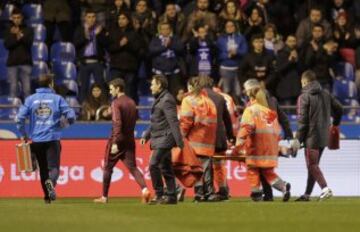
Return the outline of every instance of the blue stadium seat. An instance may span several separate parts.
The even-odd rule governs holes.
[[[33,29],[34,33],[34,42],[45,42],[46,36],[46,29],[44,25],[40,24],[32,24],[30,25]]]
[[[2,61],[6,62],[8,55],[8,51],[5,47],[4,44],[4,40],[1,39],[0,42],[0,61]]]
[[[6,63],[5,63],[1,61],[0,62],[0,81],[7,81],[7,68]]]
[[[15,8],[15,5],[11,4],[6,4],[1,14],[0,20],[2,20],[6,21],[10,20],[10,17],[12,12]]]
[[[149,121],[151,117],[151,109],[139,109],[138,113],[139,117],[139,119],[145,121]]]
[[[7,81],[7,69],[6,64],[8,55],[8,51],[4,46],[4,41],[2,40],[0,40],[0,81]]]
[[[79,90],[77,82],[74,80],[64,79],[61,84],[66,87],[69,91],[69,93],[67,94],[76,95],[74,96],[78,95]]]
[[[41,4],[25,4],[22,9],[22,11],[24,15],[26,21],[30,23],[43,23],[44,20],[43,15],[43,10]]]
[[[347,80],[354,81],[355,79],[355,73],[353,65],[347,62],[338,62],[335,67],[336,73],[337,75],[342,77],[346,79]]]
[[[72,43],[60,42],[56,42],[58,43],[54,43],[51,47],[50,56],[51,61],[54,62],[64,62],[62,61],[70,62],[74,62],[76,57],[76,54],[74,45]]]
[[[47,62],[48,60],[48,50],[47,45],[43,42],[34,42],[32,46],[32,57],[33,61],[43,61]]]
[[[346,104],[345,100],[348,99],[357,99],[358,96],[356,84],[352,81],[344,79],[340,80],[335,80],[334,83],[333,90],[333,94],[344,104]]]
[[[47,63],[42,61],[35,61],[37,62],[33,62],[32,71],[31,75],[34,79],[39,77],[40,75],[47,74],[49,73],[49,69]]]
[[[17,113],[18,108],[21,104],[21,100],[18,98],[14,98],[6,96],[0,96],[0,105],[5,106],[15,106],[13,107],[0,108],[0,120],[14,120]]]
[[[152,106],[152,105],[154,101],[154,97],[150,96],[140,96],[139,99],[139,106]]]
[[[70,62],[55,62],[57,63],[53,63],[53,68],[52,70],[55,75],[55,81],[61,82],[61,84],[64,79],[72,80],[75,80],[76,82],[77,76],[77,71],[75,66],[74,63]]]
[[[80,117],[81,109],[81,105],[79,103],[78,99],[74,96],[66,96],[65,99],[69,105],[69,106],[73,108],[78,118],[79,115]]]

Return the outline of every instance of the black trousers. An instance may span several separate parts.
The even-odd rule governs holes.
[[[157,197],[162,197],[164,194],[164,187],[163,178],[165,179],[167,190],[167,195],[171,198],[176,199],[176,190],[175,177],[172,165],[171,158],[171,149],[158,149],[153,151],[150,161],[150,173],[153,187],[155,191]]]
[[[31,143],[31,151],[35,156],[38,162],[40,171],[40,175],[41,183],[44,194],[44,198],[48,200],[48,192],[45,186],[45,181],[50,179],[55,187],[56,183],[59,176],[60,168],[60,160],[61,146],[60,141],[56,140],[57,141],[41,142],[35,142]]]
[[[263,199],[265,200],[269,200],[273,199],[273,195],[272,186],[268,183],[263,175],[264,174],[260,174],[260,179],[263,190]]]

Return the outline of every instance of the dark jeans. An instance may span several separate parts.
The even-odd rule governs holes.
[[[80,64],[79,69],[79,80],[81,85],[80,92],[80,101],[84,101],[90,93],[89,91],[90,87],[89,85],[91,77],[91,74],[93,74],[94,79],[96,83],[104,87],[104,67],[102,63],[98,62],[94,63],[87,63],[89,64],[84,63]]]
[[[202,164],[203,172],[204,170],[203,176],[201,180],[195,183],[195,196],[197,197],[204,198],[206,199],[215,194],[215,192],[213,182],[213,171],[212,158],[205,156],[198,156],[198,158]]]
[[[111,79],[112,80],[116,78],[122,78],[125,82],[125,94],[130,97],[137,103],[138,103],[138,80],[136,75],[136,71],[132,72],[126,72],[118,69],[114,69],[112,67],[110,71]]]
[[[328,186],[322,172],[319,166],[320,161],[324,148],[314,149],[305,148],[305,153],[306,163],[308,171],[308,175],[306,189],[305,194],[310,195],[311,195],[313,189],[316,181],[318,183],[321,189]]]
[[[50,51],[50,49],[54,39],[55,32],[56,26],[58,27],[61,37],[61,41],[65,42],[69,42],[72,41],[72,36],[71,23],[66,21],[61,22],[57,23],[55,22],[45,21],[46,32],[46,43]]]
[[[167,195],[171,198],[176,199],[176,190],[175,177],[171,161],[171,149],[158,149],[154,150],[151,157],[149,166],[152,183],[154,189],[157,197],[162,197],[164,194],[164,187],[163,178],[165,179],[167,190]]]
[[[42,142],[35,142],[31,143],[31,151],[35,156],[38,162],[40,171],[40,175],[41,183],[45,198],[46,200],[48,197],[48,192],[45,186],[45,181],[50,179],[55,187],[59,176],[60,170],[60,160],[61,146],[60,141],[56,141]]]

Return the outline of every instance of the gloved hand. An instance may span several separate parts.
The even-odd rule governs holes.
[[[296,151],[300,149],[301,145],[298,139],[294,139],[290,141],[290,146],[293,150],[297,150]]]

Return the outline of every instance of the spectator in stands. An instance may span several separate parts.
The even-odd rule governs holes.
[[[89,85],[92,75],[96,83],[101,86],[104,86],[104,58],[106,43],[106,38],[105,31],[102,26],[97,24],[95,11],[92,9],[88,9],[85,13],[84,20],[84,24],[78,27],[75,33],[74,38],[74,43],[79,63],[79,79],[81,87],[80,92],[80,100],[84,101],[89,91]]]
[[[285,47],[279,51],[277,58],[277,70],[278,74],[277,78],[278,78],[276,89],[276,95],[279,101],[280,105],[296,105],[296,99],[300,93],[301,87],[299,71],[299,56],[297,51],[296,42],[296,37],[293,35],[289,35],[286,40]]]
[[[109,113],[108,108],[109,110],[109,100],[107,96],[103,90],[103,86],[97,84],[93,84],[90,89],[90,93],[85,100],[82,105],[82,120],[91,121],[96,120],[97,115],[96,115],[98,110],[100,110],[102,114],[99,114],[100,118],[109,119],[110,114]]]
[[[99,24],[103,27],[105,27],[106,23],[106,14],[109,3],[109,0],[82,0],[87,8],[90,8],[94,10],[96,14],[96,18],[98,23]]]
[[[337,44],[332,41],[326,41],[324,33],[324,27],[320,24],[314,24],[312,31],[312,37],[309,42],[305,43],[304,48],[302,52],[304,59],[304,65],[306,69],[310,69],[314,71],[316,75],[317,79],[324,89],[331,91],[332,87],[332,77],[329,70],[334,67],[335,57],[336,59],[335,53],[337,49]]]
[[[340,13],[350,14],[349,13],[348,2],[350,1],[340,0],[332,0],[331,4],[331,8],[329,10],[328,8],[330,15],[331,13],[331,22],[335,22],[337,19]]]
[[[257,9],[259,13],[259,14],[263,20],[263,23],[264,25],[269,23],[270,21],[270,16],[268,12],[268,8],[269,0],[253,0],[248,6],[249,12],[251,12],[254,10],[252,9]]]
[[[247,41],[250,41],[253,35],[259,34],[263,32],[264,21],[258,9],[257,8],[253,8],[249,17],[248,20],[247,26],[244,32],[244,36],[246,37]]]
[[[355,48],[355,31],[348,21],[347,15],[344,11],[337,13],[337,17],[335,21],[334,30],[334,37],[335,41],[339,44],[339,48]]]
[[[6,30],[4,38],[4,45],[9,51],[8,59],[7,60],[8,78],[10,85],[10,97],[18,97],[23,96],[24,98],[30,95],[31,91],[31,80],[30,78],[32,66],[32,60],[31,51],[33,40],[33,33],[32,29],[27,27],[23,22],[23,16],[20,10],[14,9],[11,15],[11,23],[8,29]],[[22,93],[18,93],[18,83],[20,80],[22,88]]]
[[[179,38],[181,38],[184,33],[184,32],[186,25],[186,19],[184,15],[180,12],[177,12],[176,7],[177,6],[173,3],[170,3],[166,5],[165,13],[161,16],[159,18],[159,23],[165,22],[170,24],[173,29],[173,34],[177,36]]]
[[[45,25],[47,33],[46,38],[46,45],[50,48],[53,42],[56,26],[58,27],[61,36],[61,40],[66,42],[71,41],[72,35],[72,30],[70,30],[71,20],[71,13],[69,4],[67,0],[45,0],[43,5],[44,13]]]
[[[117,24],[119,14],[124,11],[130,12],[130,1],[120,0],[113,0],[113,2],[108,9],[106,19],[107,19],[107,23],[106,27],[110,29],[111,28],[115,25]]]
[[[268,89],[272,95],[274,95],[275,65],[275,61],[274,56],[266,52],[264,48],[264,40],[262,34],[257,34],[252,37],[251,41],[252,49],[250,53],[246,54],[240,65],[240,73],[241,83],[244,83],[246,80],[254,78],[260,82],[262,86]]]
[[[189,76],[202,76],[202,75],[214,77],[216,53],[216,45],[214,41],[209,38],[206,27],[205,25],[198,25],[193,29],[194,36],[190,39],[189,44],[189,52],[191,56],[190,62],[188,63],[189,71]]]
[[[149,46],[149,52],[152,59],[152,70],[154,74],[160,74],[166,76],[168,83],[168,89],[171,94],[175,97],[179,89],[183,88],[184,82],[180,74],[180,69],[178,59],[183,55],[184,51],[184,45],[177,36],[173,35],[171,25],[164,22],[159,24],[159,35],[153,38]]]
[[[144,41],[147,46],[156,32],[156,15],[151,10],[148,6],[148,2],[145,0],[138,0],[135,5],[135,11],[132,16],[133,18],[133,22],[135,30],[140,34]]]
[[[237,30],[241,33],[244,33],[244,31],[246,27],[246,19],[244,14],[239,6],[237,1],[233,0],[228,0],[230,1],[226,1],[225,6],[221,12],[219,16],[219,29],[220,33],[222,33],[225,27],[225,22],[228,20],[233,20],[236,25]]]
[[[109,35],[109,48],[108,48],[110,55],[110,67],[111,79],[120,78],[125,79],[125,91],[126,95],[132,98],[136,102],[138,102],[137,87],[137,76],[136,76],[139,64],[139,54],[141,46],[141,41],[138,34],[134,31],[132,22],[130,14],[126,12],[121,12],[118,18],[118,24],[110,30]]]
[[[232,96],[237,101],[240,99],[241,91],[238,76],[240,62],[248,50],[247,45],[245,38],[241,34],[236,32],[236,27],[234,21],[228,20],[225,25],[225,34],[220,36],[217,41],[218,56],[218,60],[220,67],[220,75],[223,88],[224,92]]]
[[[277,55],[279,50],[280,50],[284,47],[284,43],[282,40],[282,36],[277,33],[277,29],[275,25],[270,23],[264,27],[264,45],[266,50],[272,54],[276,56]]]
[[[213,41],[216,37],[216,32],[218,31],[217,24],[217,16],[213,13],[209,11],[209,0],[197,0],[196,3],[196,8],[189,16],[187,25],[183,39],[183,41],[188,41],[192,36],[192,31],[195,25],[201,23],[208,26],[208,33],[210,37]]]
[[[312,30],[315,24],[321,24],[324,29],[324,36],[327,40],[328,39],[332,36],[331,26],[328,21],[323,18],[322,12],[320,8],[316,7],[312,7],[310,11],[310,14],[308,18],[302,20],[299,25],[296,32],[298,47],[301,47],[305,42],[311,40]]]

